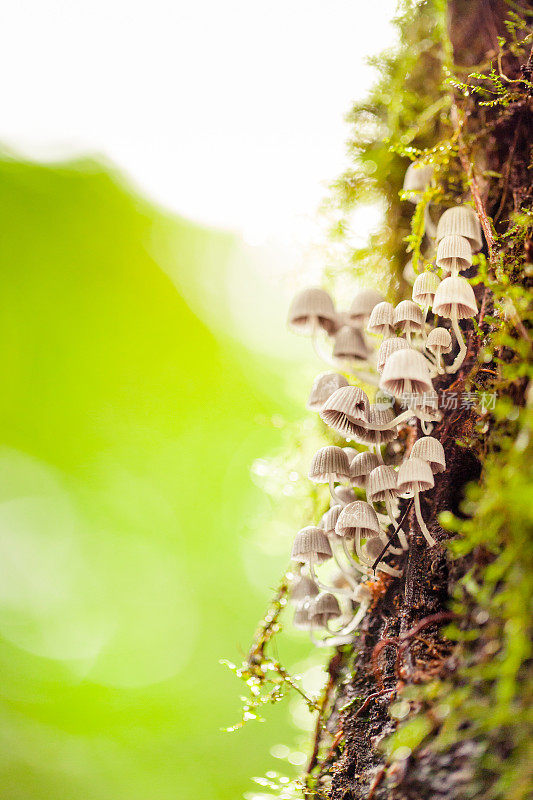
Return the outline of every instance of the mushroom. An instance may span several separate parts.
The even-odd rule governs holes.
[[[392,504],[398,494],[397,483],[397,474],[393,467],[385,465],[380,465],[372,471],[368,477],[366,492],[368,503],[380,502],[384,502],[391,522],[393,524],[396,517]],[[406,537],[403,531],[400,528],[397,532],[402,549],[408,550],[408,543]]]
[[[337,500],[334,483],[349,479],[349,463],[347,455],[340,447],[332,446],[326,446],[317,451],[314,456],[308,475],[309,479],[315,483],[328,483],[331,495],[333,499]]]
[[[410,192],[409,201],[416,204],[421,200],[426,189],[432,183],[434,168],[432,164],[421,164],[418,162],[413,162],[408,167],[404,176],[403,192]],[[436,229],[429,213],[429,209],[427,205],[424,210],[424,216],[426,229],[428,236],[435,237]]]
[[[402,333],[405,333],[408,344],[411,345],[411,333],[424,333],[424,316],[419,306],[410,300],[404,300],[399,303],[394,310],[394,326],[399,327]]]
[[[372,601],[372,593],[365,584],[360,583],[356,587],[351,598],[354,602],[359,604],[359,608],[351,621],[346,626],[336,633],[335,638],[324,638],[324,645],[337,646],[347,643],[346,637],[354,631],[359,625],[363,619]]]
[[[335,372],[326,372],[317,376],[313,383],[307,404],[307,408],[313,411],[320,411],[325,401],[330,397],[333,392],[342,387],[349,386],[348,382],[344,376]]]
[[[300,608],[319,593],[319,589],[315,582],[308,576],[301,574],[298,577],[292,585],[290,595],[291,601],[295,606],[296,608]]]
[[[394,307],[391,303],[383,301],[377,304],[373,309],[370,315],[367,327],[368,332],[372,334],[380,335],[387,338],[393,335],[394,321]]]
[[[346,454],[348,458],[349,463],[350,465],[352,461],[359,453],[359,451],[352,447],[348,446],[342,448],[343,450]]]
[[[337,317],[332,299],[326,291],[312,286],[300,292],[294,298],[289,309],[288,320],[289,328],[300,334],[311,336],[315,351],[320,358],[328,360],[319,346],[318,337],[320,330],[324,330],[329,335],[333,335],[337,328]]]
[[[335,488],[336,500],[332,498],[330,502],[330,507],[333,507],[336,503],[340,503],[343,507],[348,504],[354,501],[356,498],[355,492],[350,487],[346,486],[339,486]]]
[[[380,386],[382,390],[399,399],[411,394],[409,401],[410,408],[395,418],[394,422],[397,426],[401,422],[416,416],[423,421],[434,421],[440,419],[440,412],[429,413],[423,404],[415,402],[417,396],[433,393],[433,388],[427,362],[423,355],[417,351],[412,349],[394,351],[387,360],[381,378]]]
[[[361,563],[365,565],[364,555],[361,548],[361,538],[371,538],[381,535],[381,529],[377,515],[373,507],[366,502],[358,500],[343,508],[336,525],[336,532],[338,536],[342,537],[342,543],[346,556],[357,564],[357,562],[350,553],[347,544],[347,539],[353,537],[355,541],[355,549],[358,557]]]
[[[364,361],[368,355],[368,351],[362,334],[360,330],[349,325],[345,325],[338,330],[335,336],[333,350],[333,357],[338,360],[351,362],[356,361]]]
[[[367,289],[359,292],[354,298],[351,304],[348,314],[351,323],[359,327],[363,327],[375,306],[384,300],[383,296],[378,292],[372,289]]]
[[[458,235],[468,239],[473,252],[477,252],[481,250],[483,245],[482,241],[481,228],[476,212],[471,206],[461,205],[447,209],[442,215],[437,226],[437,242],[449,235]]]
[[[414,444],[411,453],[411,457],[417,457],[427,462],[432,470],[433,474],[442,473],[446,468],[445,451],[440,441],[433,437],[429,436],[418,438]]]
[[[436,262],[437,266],[441,268],[445,274],[450,273],[455,276],[461,271],[468,269],[472,264],[472,250],[469,242],[466,238],[456,235],[451,235],[443,237],[439,242],[437,250]]]
[[[310,605],[309,613],[313,624],[321,627],[328,628],[330,620],[338,618],[341,614],[341,610],[337,599],[334,594],[327,592],[321,592]]]
[[[359,453],[352,461],[350,465],[350,480],[352,485],[366,490],[366,485],[367,477],[373,469],[379,465],[379,460],[375,454],[367,451]]]
[[[442,375],[445,371],[445,370],[442,360],[442,355],[451,352],[452,348],[452,339],[448,330],[442,327],[438,327],[431,330],[428,335],[425,344],[426,349],[430,351],[435,356],[437,373]]]
[[[394,352],[405,349],[409,349],[409,345],[405,338],[399,337],[394,337],[383,340],[378,351],[376,367],[379,374],[382,374],[386,362],[389,356]]]
[[[332,394],[325,403],[320,412],[320,416],[327,425],[346,438],[352,438],[354,428],[367,420],[369,405],[368,396],[358,387],[348,386],[339,389]]]
[[[405,460],[400,467],[398,475],[398,482],[397,484],[398,492],[406,496],[413,496],[416,517],[422,533],[430,547],[435,545],[436,541],[430,533],[423,519],[420,504],[419,493],[426,491],[434,487],[434,480],[432,471],[429,463],[416,456]]]
[[[424,308],[426,317],[428,309],[432,306],[435,293],[440,283],[440,279],[433,271],[427,270],[418,275],[414,283],[412,293],[412,300]]]
[[[337,547],[340,543],[339,537],[337,537],[335,529],[338,518],[342,510],[343,506],[338,504],[331,507],[322,517],[320,521],[319,526],[323,529],[329,540],[334,560],[344,576],[348,581],[352,587],[355,585],[353,575],[353,563],[350,563],[350,569],[348,570],[341,561],[337,552]]]
[[[316,574],[315,567],[327,561],[332,558],[332,552],[330,544],[325,532],[321,528],[314,526],[306,526],[297,533],[293,543],[291,555],[292,560],[302,564],[307,564],[310,575],[316,584],[325,588],[329,591],[333,587],[328,587],[319,580]]]
[[[417,204],[421,199],[423,194],[432,181],[434,169],[433,164],[421,164],[418,162],[412,162],[407,168],[404,176],[403,191],[410,193],[409,201]]]
[[[444,279],[439,286],[436,292],[433,305],[434,314],[451,319],[453,330],[459,346],[459,352],[451,366],[447,371],[451,373],[456,372],[463,362],[466,355],[466,347],[458,320],[475,316],[477,312],[477,304],[472,287],[465,278],[458,276],[452,276]]]

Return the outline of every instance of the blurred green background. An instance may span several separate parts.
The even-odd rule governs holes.
[[[274,501],[251,481],[250,464],[282,445],[284,422],[297,419],[304,409],[286,394],[282,365],[249,351],[219,325],[211,330],[184,300],[212,290],[211,303],[218,304],[216,289],[240,247],[231,236],[203,229],[159,211],[135,195],[111,169],[94,161],[46,166],[6,157],[0,161],[0,362],[1,366],[0,531],[1,796],[7,800],[22,799],[233,800],[254,789],[249,778],[279,766],[268,752],[277,741],[292,743],[298,738],[286,706],[272,709],[267,726],[254,723],[231,735],[218,730],[239,720],[241,687],[218,659],[240,660],[287,558],[285,531],[277,527]],[[284,660],[298,664],[310,653],[304,638],[284,638]],[[274,544],[272,550],[257,545],[266,535]]]

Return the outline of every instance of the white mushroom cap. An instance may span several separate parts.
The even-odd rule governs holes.
[[[355,535],[356,531],[359,531],[363,537],[367,538],[380,534],[380,528],[378,518],[376,513],[372,506],[362,500],[358,500],[346,506],[345,506],[341,513],[337,522],[336,531],[337,535],[349,538]]]
[[[349,463],[347,455],[340,447],[332,446],[326,446],[317,451],[314,456],[309,472],[308,478],[315,483],[327,483],[331,478],[335,481],[340,481],[348,479],[349,475]]]
[[[411,454],[411,458],[417,457],[425,461],[429,464],[431,469],[434,474],[443,472],[446,468],[445,451],[440,441],[433,437],[429,436],[425,436],[418,439],[413,446]]]
[[[319,411],[325,402],[336,389],[350,385],[344,376],[335,372],[327,372],[317,376],[312,386],[307,404],[307,408],[314,411]]]
[[[336,314],[332,299],[326,291],[316,287],[312,287],[299,292],[294,298],[289,309],[288,320],[289,327],[296,332],[307,335],[311,333],[314,320],[330,335],[336,330]]]
[[[333,357],[337,359],[352,359],[365,360],[369,354],[362,334],[360,330],[348,325],[343,325],[335,335],[333,350]]]
[[[377,304],[373,309],[370,315],[367,327],[368,332],[379,335],[386,335],[390,328],[394,327],[394,308],[392,304],[384,301]]]
[[[464,237],[456,235],[449,235],[440,240],[437,250],[436,263],[438,267],[443,269],[444,272],[450,272],[454,267],[461,271],[469,268],[472,263],[472,250],[469,241]]]
[[[290,596],[293,603],[298,604],[302,603],[319,594],[319,589],[315,582],[309,577],[305,575],[300,575],[294,582],[291,587]]]
[[[310,630],[313,626],[312,619],[310,613],[310,605],[306,604],[296,609],[293,616],[293,625],[296,629],[301,630]]]
[[[482,249],[482,241],[481,228],[476,211],[470,206],[462,205],[447,209],[440,218],[437,228],[437,242],[446,236],[455,235],[461,236],[469,240],[473,252],[477,252]]]
[[[369,502],[376,502],[385,500],[390,493],[397,495],[397,474],[393,467],[386,465],[380,465],[372,471],[368,477],[366,491]]]
[[[335,527],[339,516],[342,510],[342,505],[336,504],[331,507],[327,512],[325,512],[320,521],[320,527],[324,530],[327,535],[331,535],[335,533]]]
[[[437,315],[450,319],[455,312],[457,319],[462,319],[471,317],[477,315],[477,305],[474,293],[472,287],[468,281],[461,276],[451,276],[444,279],[439,286],[435,295],[433,306],[433,312]]]
[[[348,504],[355,501],[356,497],[355,492],[350,487],[344,486],[340,486],[335,488],[335,493],[337,500],[331,499],[331,503],[333,507],[338,500],[345,504]]]
[[[350,467],[350,480],[353,485],[361,488],[365,488],[367,477],[373,469],[379,465],[379,461],[377,455],[368,451],[360,453],[352,460]]]
[[[432,392],[433,386],[428,368],[427,361],[421,353],[412,349],[399,350],[391,354],[387,360],[381,377],[380,388],[395,397],[400,398],[407,391],[417,394]]]
[[[426,349],[436,354],[443,353],[449,353],[452,349],[452,339],[448,330],[442,327],[438,327],[432,329],[429,333],[425,345]]]
[[[417,162],[413,162],[408,167],[404,177],[403,190],[412,193],[410,199],[412,203],[417,203],[425,190],[430,184],[433,177],[434,168],[432,164],[421,164]]]
[[[347,446],[348,447],[343,447],[343,452],[345,452],[348,458],[349,464],[351,464],[352,460],[358,455],[359,451],[353,447]]]
[[[339,617],[342,613],[337,599],[332,593],[326,592],[321,592],[310,605],[310,615],[314,624],[318,624],[324,626],[330,619]]]
[[[345,437],[350,437],[356,427],[367,422],[369,403],[367,395],[359,387],[349,386],[341,388],[333,393],[325,403],[320,412],[320,416],[327,425]]]
[[[418,457],[411,457],[403,462],[400,467],[398,474],[397,488],[399,494],[410,493],[417,490],[422,492],[434,487],[434,481],[433,474],[429,464]]]
[[[373,309],[376,305],[384,300],[383,296],[375,290],[371,289],[367,289],[359,292],[354,298],[351,304],[349,312],[349,316],[352,323],[362,324],[366,318],[370,315]]]
[[[411,349],[406,339],[399,337],[393,337],[388,339],[387,339],[382,342],[378,351],[376,367],[378,372],[382,373],[386,362],[389,356],[394,352],[404,349]]]
[[[309,563],[312,559],[318,563],[324,562],[332,558],[332,553],[330,545],[326,535],[322,529],[315,526],[307,526],[299,531],[294,539],[291,556],[291,559],[300,563]]]
[[[412,297],[413,301],[426,309],[432,306],[435,293],[441,281],[439,277],[432,271],[426,270],[418,275],[413,286]]]
[[[403,300],[394,308],[394,325],[403,329],[418,330],[422,329],[424,321],[421,309],[412,300]]]

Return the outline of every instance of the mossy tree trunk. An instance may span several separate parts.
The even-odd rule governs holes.
[[[509,432],[509,423],[464,400],[465,393],[498,391],[500,402],[505,394],[518,406],[524,405],[527,381],[518,367],[515,375],[500,381],[503,365],[516,364],[529,345],[527,326],[513,311],[505,334],[526,347],[516,353],[504,343],[494,345],[498,327],[495,316],[493,286],[505,270],[509,285],[524,283],[524,248],[529,247],[531,229],[526,227],[512,239],[512,214],[531,210],[532,183],[531,156],[531,97],[527,83],[531,78],[531,57],[513,54],[503,46],[501,92],[511,92],[501,103],[480,106],[475,92],[466,96],[456,86],[448,115],[448,141],[452,141],[450,164],[469,188],[485,231],[488,280],[474,286],[480,312],[477,326],[470,322],[465,325],[468,355],[458,375],[439,377],[434,388],[457,395],[457,407],[448,409],[433,434],[444,444],[448,470],[435,477],[435,489],[422,495],[422,513],[439,545],[429,550],[411,511],[409,515],[410,549],[403,579],[392,579],[380,573],[373,586],[375,601],[352,648],[335,654],[329,666],[331,680],[322,702],[325,731],[319,722],[307,780],[307,796],[339,800],[434,800],[438,798],[487,797],[527,798],[528,782],[519,780],[508,795],[498,793],[499,769],[482,766],[488,750],[495,748],[495,761],[503,764],[513,754],[506,751],[505,733],[490,731],[490,722],[469,732],[469,719],[455,725],[464,731],[433,747],[449,715],[446,691],[456,694],[468,678],[468,666],[478,667],[498,658],[501,631],[485,632],[486,615],[475,600],[454,606],[450,599],[467,572],[481,582],[486,565],[494,562],[495,554],[477,545],[462,557],[454,559],[444,541],[463,536],[462,524],[456,522],[454,534],[439,525],[440,512],[450,512],[460,519],[464,486],[472,481],[483,480],[485,455],[499,449],[498,436],[518,436],[518,429]],[[496,62],[499,36],[509,38],[509,4],[501,0],[454,0],[448,6],[448,27],[456,73],[465,76],[474,68],[487,73],[489,61]],[[400,231],[411,206],[390,202],[389,218]],[[475,629],[475,645],[444,636],[441,628],[453,618],[460,637],[468,639],[468,631]],[[426,149],[436,145],[447,120],[438,123],[418,146]],[[400,727],[404,730],[391,747],[383,746]],[[406,441],[405,455],[416,437],[413,430]],[[517,671],[517,682],[526,680],[523,672]],[[453,197],[453,179],[446,179]],[[465,276],[476,276],[475,266]],[[452,708],[455,721],[461,712]],[[483,86],[482,78],[470,80]]]

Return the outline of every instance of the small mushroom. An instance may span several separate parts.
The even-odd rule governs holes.
[[[347,544],[347,539],[354,538],[355,544],[355,549],[360,562],[364,564],[364,555],[361,548],[362,538],[372,538],[381,534],[381,530],[376,512],[370,504],[363,501],[357,500],[344,508],[339,516],[336,527],[336,532],[338,536],[342,537],[342,542],[345,553],[347,557],[357,563],[349,551]]]
[[[337,552],[338,547],[341,543],[336,534],[335,527],[343,507],[340,503],[331,507],[322,517],[319,524],[329,539],[330,545],[334,559],[341,572],[344,577],[352,587],[355,585],[353,575],[353,567],[351,563],[349,570],[344,566]]]
[[[440,279],[433,271],[427,270],[418,275],[414,283],[412,293],[412,298],[414,302],[422,306],[425,310],[427,315],[427,310],[432,306],[435,293],[440,283]]]
[[[352,597],[353,602],[360,604],[358,610],[349,624],[336,633],[336,639],[324,640],[331,646],[337,646],[346,643],[346,637],[354,631],[359,626],[372,602],[372,593],[365,584],[360,583],[355,588]]]
[[[350,465],[350,480],[352,485],[366,490],[366,485],[367,477],[373,469],[379,465],[378,457],[373,453],[366,451],[365,452],[359,453],[352,461]]]
[[[434,546],[437,543],[430,533],[424,521],[421,510],[419,493],[433,488],[434,484],[433,474],[430,465],[425,461],[418,457],[412,457],[405,460],[400,467],[398,475],[398,492],[401,494],[414,497],[414,504],[416,517],[422,533],[430,547]]]
[[[455,276],[461,271],[468,269],[472,264],[472,250],[469,241],[462,236],[454,235],[449,235],[441,239],[438,245],[437,251],[436,262],[437,266],[442,269],[445,274],[450,273]]]
[[[357,428],[354,433],[354,437],[358,443],[367,445],[373,449],[380,463],[383,463],[381,452],[381,445],[389,442],[396,438],[397,434],[396,427],[396,417],[391,406],[385,407],[378,404],[370,404],[366,426]]]
[[[323,405],[333,392],[342,387],[349,386],[348,382],[344,376],[335,372],[328,372],[319,374],[313,383],[307,404],[307,409],[319,412]]]
[[[419,202],[426,189],[431,183],[433,176],[434,168],[432,164],[421,164],[418,162],[412,162],[408,167],[404,175],[403,192],[410,192],[409,200],[415,204]]]
[[[433,437],[429,436],[418,438],[414,444],[411,453],[411,457],[417,457],[427,462],[432,470],[433,474],[442,473],[446,468],[445,451],[440,441]]]
[[[299,292],[294,298],[289,309],[288,324],[293,331],[305,335],[312,335],[317,328],[322,328],[330,335],[336,330],[336,314],[333,302],[329,294],[323,289],[312,287]]]
[[[388,358],[393,352],[400,350],[405,350],[409,349],[409,345],[405,338],[399,337],[394,337],[383,340],[378,351],[376,367],[379,374],[382,373]]]
[[[368,351],[362,334],[360,330],[348,325],[343,325],[335,335],[333,350],[333,357],[340,361],[364,361],[368,355]]]
[[[355,492],[350,487],[344,486],[338,486],[335,491],[336,497],[336,502],[332,497],[331,502],[331,507],[336,503],[340,503],[343,507],[348,504],[352,502],[356,499]]]
[[[447,209],[442,215],[437,226],[437,242],[449,235],[457,235],[468,239],[473,252],[477,252],[481,250],[483,245],[482,241],[481,228],[476,211],[471,206],[461,205]]]
[[[291,602],[298,608],[306,604],[312,598],[319,594],[319,589],[315,582],[309,577],[305,575],[300,575],[291,586],[291,593],[290,591]]]
[[[367,327],[368,332],[372,334],[380,335],[387,338],[393,335],[394,321],[394,307],[391,303],[383,301],[377,304],[373,309],[370,315]]]
[[[420,307],[410,300],[404,300],[399,303],[394,310],[394,326],[400,328],[401,332],[405,334],[408,344],[411,345],[411,333],[423,333],[424,323],[424,317]]]
[[[459,345],[459,353],[451,366],[447,371],[451,373],[456,372],[463,362],[466,355],[466,347],[458,320],[474,317],[477,313],[477,304],[472,287],[465,278],[458,276],[452,276],[444,279],[439,286],[435,295],[433,306],[433,312],[439,316],[451,319],[453,330]]]
[[[359,387],[348,386],[339,389],[330,396],[320,411],[320,416],[327,425],[346,438],[352,438],[354,429],[367,421],[369,406],[368,396]]]
[[[452,348],[452,339],[448,330],[442,327],[438,327],[431,330],[428,335],[425,345],[426,349],[435,355],[437,374],[443,374],[445,370],[442,360],[442,355],[451,352]]]
[[[426,360],[422,354],[412,349],[403,349],[392,353],[387,359],[381,376],[380,387],[383,391],[400,399],[407,393],[422,394],[434,391]]]
[[[380,465],[373,470],[368,477],[366,493],[367,493],[367,499],[369,503],[380,502],[384,501],[390,521],[394,523],[396,517],[392,504],[398,495],[397,480],[397,474],[393,467],[385,465]],[[397,532],[401,546],[404,550],[408,550],[408,543],[405,534],[400,528]]]
[[[332,558],[332,553],[329,541],[325,533],[321,528],[314,526],[307,526],[300,530],[295,537],[292,548],[291,559],[302,564],[307,564],[310,574],[315,583],[320,586],[321,582],[318,578],[315,571],[315,566],[323,563]]]
[[[328,483],[332,498],[336,500],[336,498],[334,482],[349,481],[349,463],[347,455],[340,447],[332,446],[326,446],[317,451],[314,456],[309,472],[308,476],[310,480],[316,483]]]
[[[355,325],[359,327],[364,327],[365,323],[376,305],[384,300],[383,296],[378,292],[371,289],[367,289],[359,292],[354,298],[352,302],[348,313],[351,324]]]
[[[359,453],[359,451],[352,447],[348,446],[347,447],[343,447],[343,452],[345,452],[348,458],[349,463],[350,465],[352,461]]]
[[[309,613],[313,623],[322,627],[327,628],[331,619],[335,619],[341,616],[341,610],[337,599],[334,594],[327,592],[321,592],[310,605]]]

